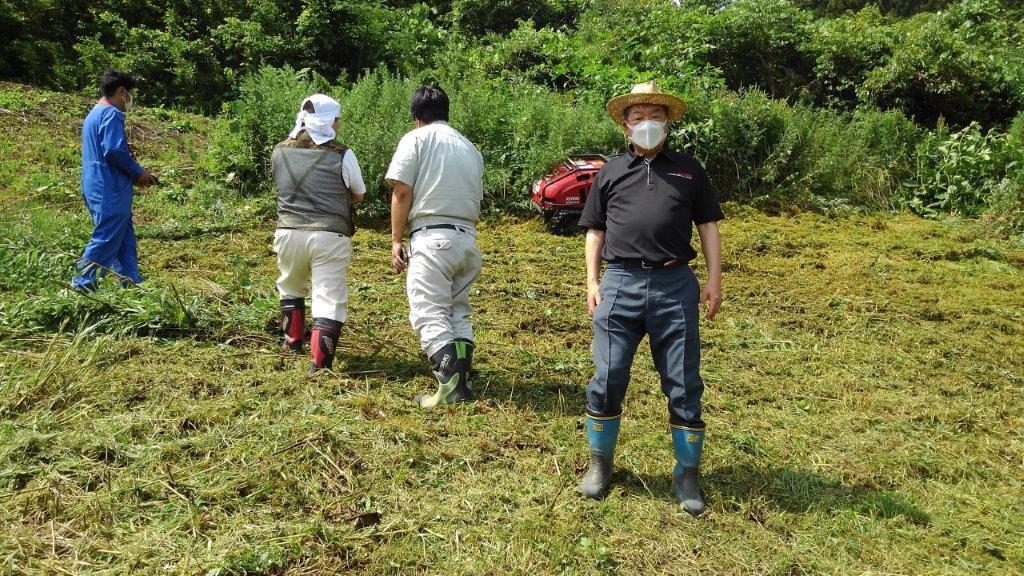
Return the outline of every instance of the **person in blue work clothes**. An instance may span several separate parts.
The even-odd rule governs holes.
[[[696,516],[706,508],[697,479],[705,432],[700,403],[704,385],[700,375],[699,303],[708,303],[707,319],[715,317],[721,303],[720,239],[716,222],[724,218],[715,189],[703,167],[692,156],[666,148],[667,126],[683,117],[687,107],[679,97],[663,92],[651,81],[609,101],[606,110],[624,130],[630,144],[628,152],[610,160],[595,177],[579,223],[587,230],[585,247],[587,276],[587,304],[594,331],[592,351],[596,372],[587,386],[586,425],[591,455],[589,467],[578,488],[585,497],[601,498],[608,490],[625,395],[634,354],[642,338],[647,335],[663,393],[667,396],[675,463],[672,482],[674,496],[684,510]],[[702,291],[689,261],[697,256],[690,243],[695,224],[709,275]],[[603,260],[607,265],[602,278],[600,273]]]
[[[116,273],[122,285],[141,283],[143,279],[138,271],[136,239],[132,223],[133,184],[145,187],[157,181],[149,170],[141,167],[135,159],[128,144],[125,132],[125,112],[132,108],[132,94],[138,83],[137,78],[115,70],[103,72],[100,83],[102,96],[87,116],[82,127],[82,194],[94,224],[92,235],[77,266],[77,273],[71,282],[75,290],[86,292],[97,290],[99,280],[109,271]]]

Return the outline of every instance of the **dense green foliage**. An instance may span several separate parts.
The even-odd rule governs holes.
[[[976,122],[958,131],[942,125],[936,130],[923,129],[899,112],[862,108],[846,113],[772,99],[754,88],[737,94],[724,91],[713,94],[697,93],[690,100],[690,111],[672,134],[672,144],[693,154],[706,165],[725,199],[747,202],[772,210],[790,206],[840,211],[860,207],[888,209],[902,205],[923,214],[955,213],[973,216],[987,210],[1001,216],[1003,230],[1019,229],[1019,208],[1024,197],[1024,176],[1016,169],[1022,119],[1009,133],[982,129]],[[325,90],[343,102],[341,140],[353,148],[359,158],[370,192],[363,210],[373,215],[387,212],[389,191],[382,179],[396,141],[412,126],[407,100],[416,82],[381,71],[368,74],[350,86],[332,86],[303,72],[267,67],[243,81],[241,99],[228,105],[228,119],[215,134],[210,168],[245,192],[270,193],[267,166],[271,147],[289,132],[299,101],[313,90]],[[485,158],[485,201],[490,210],[523,210],[531,181],[568,153],[621,150],[625,144],[621,131],[605,114],[602,102],[574,98],[537,85],[462,78],[446,85],[455,97],[451,121],[479,146]]]
[[[203,167],[245,193],[266,190],[268,150],[287,133],[299,101],[311,91],[326,91],[344,103],[342,139],[357,152],[371,188],[366,210],[378,215],[388,208],[383,173],[397,138],[411,127],[406,101],[414,85],[425,78],[440,82],[453,96],[453,123],[479,145],[486,158],[486,202],[491,210],[522,209],[529,182],[568,152],[620,151],[625,141],[603,112],[603,101],[640,80],[653,79],[688,99],[692,111],[675,130],[672,143],[705,161],[725,197],[774,208],[790,205],[819,209],[908,207],[920,213],[995,214],[1002,228],[1019,230],[1024,181],[1019,167],[1021,118],[1024,99],[1024,8],[1010,0],[781,0],[683,1],[567,0],[414,2],[354,0],[242,0],[139,3],[128,0],[91,4],[75,0],[0,0],[0,34],[9,39],[0,49],[0,75],[68,89],[89,89],[99,71],[114,65],[143,75],[140,102],[225,114]]]
[[[692,0],[679,7],[666,0],[532,0],[523,2],[467,0],[427,4],[400,1],[310,0],[299,5],[285,0],[244,0],[141,3],[125,0],[96,4],[73,0],[1,0],[0,35],[8,40],[0,50],[0,76],[68,89],[91,87],[99,71],[112,65],[140,73],[146,80],[143,101],[209,111],[236,94],[241,76],[264,65],[309,68],[334,82],[347,83],[365,71],[383,66],[404,76],[438,68],[457,74],[535,82],[562,90],[593,90],[605,95],[653,74],[673,86],[697,90],[721,84],[735,90],[757,86],[775,98],[841,107],[868,105],[901,110],[928,126],[940,116],[960,128],[973,121],[1005,127],[1021,108],[1024,89],[1021,8],[1009,0],[882,2],[880,8],[861,0],[826,2],[779,0],[734,0],[721,4]]]
[[[245,191],[267,188],[266,170],[272,146],[288,134],[302,98],[315,89],[324,89],[342,102],[340,140],[351,147],[358,157],[369,192],[365,209],[378,214],[386,209],[388,198],[384,174],[399,137],[413,128],[408,99],[417,83],[380,71],[368,74],[348,88],[319,86],[305,75],[288,69],[265,68],[242,83],[242,99],[230,105],[231,119],[216,136],[213,158],[222,175],[234,174]],[[567,97],[536,86],[506,84],[484,79],[467,79],[447,88],[454,94],[451,122],[466,134],[485,154],[485,189],[489,208],[525,208],[524,185],[532,178],[565,157],[566,152],[605,151],[622,147],[622,133],[608,120],[600,105],[571,102]]]

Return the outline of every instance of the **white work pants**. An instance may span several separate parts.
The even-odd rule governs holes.
[[[348,300],[347,271],[351,258],[351,239],[335,232],[288,229],[279,229],[275,232],[273,245],[281,275],[276,282],[281,299],[305,298],[308,292],[308,285],[312,284],[312,318],[328,318],[344,323],[347,319],[347,304]]]
[[[407,293],[410,309],[410,321],[420,340],[422,347],[430,357],[447,344],[457,338],[473,339],[472,327],[469,319],[471,312],[469,289],[480,273],[482,261],[475,239],[475,232],[468,229],[433,229],[417,231],[410,239],[409,262],[407,274]]]

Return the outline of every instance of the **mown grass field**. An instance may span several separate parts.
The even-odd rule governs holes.
[[[164,186],[139,196],[136,210],[145,287],[123,292],[109,286],[88,300],[62,288],[90,229],[78,196],[77,133],[88,101],[0,84],[0,245],[6,264],[0,282],[0,564],[10,574],[867,574],[1012,574],[1024,572],[1024,250],[1019,240],[991,238],[971,223],[925,221],[906,215],[768,215],[730,204],[723,225],[726,303],[716,321],[702,323],[708,435],[703,469],[710,510],[697,520],[679,512],[670,495],[671,453],[665,405],[646,349],[634,367],[611,494],[602,502],[583,501],[572,492],[587,459],[582,416],[584,386],[590,375],[589,326],[583,302],[582,239],[550,237],[537,220],[491,220],[480,229],[485,270],[472,295],[476,309],[478,402],[423,414],[411,397],[432,383],[407,321],[402,279],[388,271],[388,232],[374,225],[357,233],[350,279],[352,320],[345,328],[335,373],[307,378],[307,360],[280,353],[268,324],[275,316],[272,199],[238,198],[200,175],[209,119],[153,110],[139,111],[131,128],[142,159],[163,174]]]

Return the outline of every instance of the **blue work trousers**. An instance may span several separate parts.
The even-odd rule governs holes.
[[[137,251],[137,242],[130,213],[104,213],[90,205],[89,210],[94,223],[94,230],[77,267],[77,274],[73,279],[74,286],[81,289],[91,290],[97,287],[98,280],[111,269],[119,275],[122,285],[144,281],[138,270]]]
[[[699,283],[692,269],[686,264],[668,268],[629,269],[611,262],[607,267],[600,285],[601,301],[593,315],[594,338],[592,348],[595,372],[587,387],[587,412],[594,416],[607,417],[621,415],[623,399],[630,380],[630,371],[636,350],[645,333],[649,337],[651,353],[660,378],[662,390],[667,397],[670,420],[673,424],[704,427],[701,418],[701,401],[704,385],[700,375],[700,342],[698,328]]]

